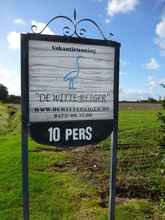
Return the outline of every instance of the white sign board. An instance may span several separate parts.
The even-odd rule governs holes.
[[[66,121],[87,120],[100,120],[113,119],[113,105],[114,69],[114,60],[115,48],[110,46],[93,45],[74,43],[57,42],[34,40],[29,40],[29,117],[30,122]]]

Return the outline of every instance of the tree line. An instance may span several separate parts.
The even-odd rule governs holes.
[[[13,95],[9,95],[8,90],[8,88],[2,84],[0,84],[0,101],[6,103],[10,103],[19,104],[20,102],[20,96]]]

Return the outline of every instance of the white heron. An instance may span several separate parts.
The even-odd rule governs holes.
[[[78,56],[76,57],[75,70],[72,71],[66,74],[65,73],[64,79],[65,81],[69,81],[69,89],[72,90],[70,89],[75,89],[74,84],[75,81],[73,81],[79,77],[80,68],[79,64],[80,66],[79,62],[79,58],[80,60],[81,56]]]

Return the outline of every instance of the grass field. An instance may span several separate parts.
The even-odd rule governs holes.
[[[30,187],[30,216],[32,220],[107,220],[108,207],[108,189],[109,174],[110,138],[95,146],[82,147],[77,149],[59,150],[53,147],[42,146],[29,139],[29,165]],[[136,104],[136,103],[129,105],[124,103],[120,106],[119,123],[118,171],[117,176],[117,197],[116,220],[161,220],[165,219],[165,188],[165,150],[158,145],[159,127],[160,126],[156,116],[158,111],[162,111],[158,105],[152,105],[152,106]],[[19,107],[14,107],[0,104],[0,219],[5,220],[17,220],[22,219],[22,202],[21,179],[21,158],[20,135],[20,116]]]

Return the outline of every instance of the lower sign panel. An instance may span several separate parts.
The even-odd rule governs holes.
[[[30,133],[32,138],[36,141],[42,144],[46,144],[49,145],[62,147],[75,146],[81,146],[90,144],[94,144],[108,137],[111,133],[113,129],[113,120],[93,120],[91,121],[69,121],[47,122],[43,122],[31,123],[30,126]]]

